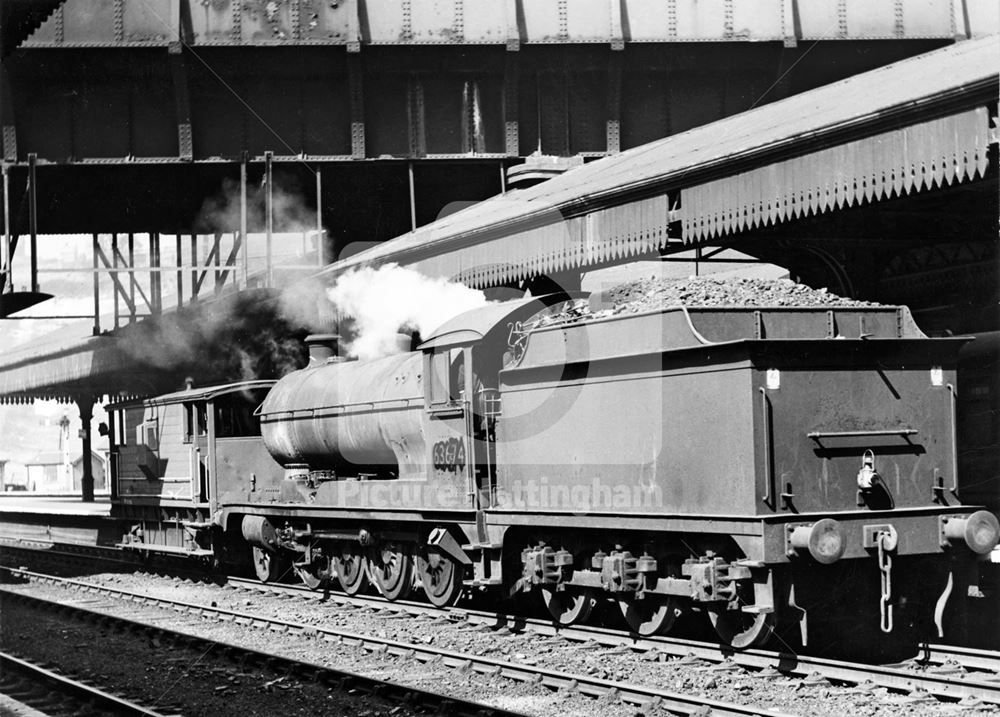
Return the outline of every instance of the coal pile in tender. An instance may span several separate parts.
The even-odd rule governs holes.
[[[822,289],[814,289],[787,279],[739,278],[716,278],[709,276],[680,279],[642,279],[617,286],[591,298],[591,308],[609,310],[615,313],[634,313],[679,305],[690,306],[743,306],[766,307],[797,306],[816,307],[875,306],[879,304],[841,297]]]

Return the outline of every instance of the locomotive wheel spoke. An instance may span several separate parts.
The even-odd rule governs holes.
[[[281,561],[277,554],[263,549],[254,545],[252,549],[252,556],[253,564],[257,578],[264,583],[276,581],[280,577],[281,571]]]
[[[449,557],[436,550],[424,548],[417,557],[416,566],[425,594],[429,602],[438,607],[444,607],[455,603],[461,593],[462,583],[462,572],[460,567]]]
[[[669,632],[681,611],[677,600],[670,597],[664,598],[653,596],[647,596],[642,599],[628,598],[622,598],[618,601],[620,609],[630,629],[635,633],[643,637]]]
[[[331,560],[334,572],[342,590],[349,595],[355,595],[367,589],[369,583],[367,559],[358,549],[354,549],[350,546],[344,546],[336,552]]]
[[[735,610],[718,610],[714,609],[709,611],[709,617],[716,632],[721,641],[737,649],[745,649],[765,644],[772,635],[773,625],[773,616],[769,613],[746,613]]]
[[[569,589],[560,591],[550,588],[542,588],[542,595],[546,606],[555,623],[564,626],[585,622],[589,617],[596,601],[592,591],[588,590]]]
[[[405,599],[410,593],[413,583],[413,560],[412,556],[405,547],[395,543],[386,543],[376,548],[369,559],[370,571],[373,579],[383,596],[390,600]]]

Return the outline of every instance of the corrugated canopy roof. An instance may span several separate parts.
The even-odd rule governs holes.
[[[22,396],[26,398],[53,398],[68,399],[76,395],[91,396],[120,393],[141,395],[157,391],[161,385],[150,373],[147,365],[136,361],[135,357],[120,344],[118,337],[110,335],[92,336],[90,323],[81,323],[59,331],[38,341],[6,352],[0,367],[0,396]]]
[[[168,311],[155,318],[146,318],[107,334],[93,337],[91,322],[76,323],[39,339],[4,352],[0,360],[0,402],[21,402],[36,398],[57,398],[65,400],[105,395],[124,398],[161,394],[180,385],[187,374],[205,382],[237,375],[245,358],[265,375],[277,375],[280,362],[294,363],[305,350],[291,335],[293,329],[283,320],[277,308],[278,292],[257,289],[236,292]]]
[[[511,253],[524,251],[522,276],[589,263],[658,248],[665,243],[668,223],[682,218],[686,208],[671,216],[667,193],[798,155],[836,146],[970,107],[973,102],[996,101],[1000,44],[994,36],[950,46],[893,64],[578,167],[538,185],[497,196],[333,265],[323,273],[332,276],[361,265],[394,262],[418,265],[428,273],[474,279],[469,283],[484,286],[510,279],[511,272],[482,265],[513,261]],[[615,232],[620,234],[614,247],[593,247]],[[554,247],[551,258],[534,256],[547,241]],[[459,255],[462,248],[484,245],[478,254]],[[951,124],[934,132],[955,132]],[[589,213],[594,228],[582,222]],[[870,147],[860,147],[860,154],[870,154]],[[978,145],[989,140],[976,137]]]

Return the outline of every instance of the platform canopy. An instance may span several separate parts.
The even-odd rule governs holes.
[[[332,265],[325,273],[332,277],[358,266],[393,262],[415,266],[427,274],[457,278],[476,287],[496,286],[537,275],[602,264],[667,249],[668,243],[681,248],[740,232],[982,178],[989,167],[988,150],[997,112],[1000,48],[996,35],[978,40],[965,41],[779,101],[575,168],[541,184],[522,190],[513,190]]]
[[[190,376],[199,388],[212,381],[232,381],[241,375],[274,377],[302,365],[306,358],[302,330],[285,322],[278,308],[278,292],[266,289],[252,289],[227,294],[148,317],[100,335],[92,336],[92,322],[77,322],[40,339],[4,352],[0,359],[0,403],[26,403],[38,398],[68,401],[106,397],[114,401],[160,394],[179,389]]]
[[[123,347],[119,346],[117,338],[109,335],[92,336],[90,322],[82,322],[39,341],[5,352],[0,369],[0,402],[7,403],[27,402],[35,398],[50,398],[69,400],[78,395],[95,396],[122,393],[141,395],[150,392],[154,387],[147,376],[147,367],[138,364]]]

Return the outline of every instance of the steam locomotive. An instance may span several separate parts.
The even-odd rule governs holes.
[[[252,567],[263,582],[295,574],[310,587],[334,586],[352,595],[373,587],[391,601],[406,598],[416,587],[435,606],[454,604],[464,592],[485,591],[502,598],[538,596],[560,626],[585,621],[597,605],[619,609],[627,626],[640,636],[668,632],[681,616],[703,614],[722,642],[739,649],[763,643],[779,629],[807,644],[816,630],[851,626],[873,635],[921,627],[949,634],[961,628],[962,603],[976,593],[977,562],[998,543],[996,516],[960,502],[956,462],[955,367],[962,338],[926,338],[903,307],[672,307],[632,314],[601,312],[579,317],[580,298],[556,295],[487,304],[447,322],[413,349],[366,362],[338,357],[335,336],[311,336],[310,365],[281,379],[191,389],[149,400],[111,405],[115,517],[126,527],[122,548],[181,554]]]

